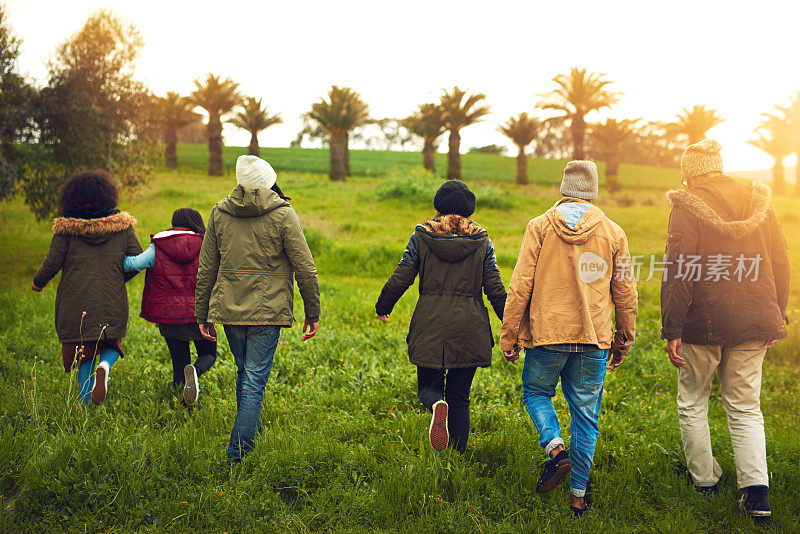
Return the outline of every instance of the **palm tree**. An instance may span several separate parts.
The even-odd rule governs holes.
[[[194,105],[190,99],[173,92],[167,92],[165,97],[155,97],[154,102],[155,106],[156,120],[162,125],[165,145],[165,166],[172,169],[177,168],[177,131],[182,128],[200,119],[200,115],[192,111]]]
[[[584,142],[585,138],[586,124],[585,118],[590,112],[609,107],[618,102],[620,93],[611,92],[606,87],[612,82],[604,79],[605,74],[593,73],[588,73],[585,68],[572,67],[570,73],[556,76],[553,80],[558,87],[546,96],[546,99],[539,103],[538,107],[545,109],[551,109],[563,112],[565,118],[570,119],[570,132],[573,144],[573,159],[581,160],[585,158]]]
[[[460,138],[460,129],[475,123],[490,112],[489,106],[478,104],[487,97],[481,93],[469,94],[456,86],[449,91],[444,90],[441,99],[440,105],[446,130],[449,132],[448,149],[448,164],[447,179],[461,179]]]
[[[795,169],[795,193],[800,195],[800,90],[791,99],[789,107],[778,107],[790,125],[793,150],[797,158]]]
[[[258,141],[258,133],[272,126],[283,122],[280,114],[270,115],[266,106],[262,108],[262,100],[248,97],[242,106],[242,110],[236,113],[229,122],[236,127],[247,131],[251,134],[251,138],[248,151],[249,155],[260,156],[260,149]]]
[[[689,145],[699,142],[706,138],[706,135],[709,130],[722,123],[725,119],[721,118],[714,109],[708,108],[704,105],[695,105],[691,109],[683,108],[681,113],[678,114],[676,122],[671,125],[674,132],[680,135],[685,135],[688,139]]]
[[[501,133],[508,137],[518,147],[516,184],[523,185],[528,184],[527,161],[528,157],[525,151],[526,147],[538,137],[539,131],[542,126],[542,121],[523,112],[516,117],[510,117],[505,124],[501,125],[498,129]]]
[[[334,86],[330,89],[327,98],[323,97],[319,102],[312,104],[312,109],[305,116],[314,121],[327,131],[329,136],[330,168],[330,179],[336,181],[344,181],[349,165],[349,133],[355,128],[369,121],[369,108],[358,93],[351,88]]]
[[[783,118],[773,115],[765,114],[761,124],[756,128],[757,138],[747,142],[770,155],[774,160],[772,172],[773,176],[773,188],[776,194],[784,193],[785,187],[784,168],[783,161],[793,150],[791,124]]]
[[[223,143],[222,136],[222,118],[241,102],[241,98],[238,92],[238,84],[228,78],[224,79],[209,73],[205,81],[195,80],[195,90],[190,97],[193,104],[204,109],[208,114],[207,134],[209,154],[209,164],[208,171],[209,175],[223,175],[222,154]]]
[[[439,105],[431,103],[421,104],[413,114],[402,121],[402,125],[407,128],[410,132],[422,138],[424,142],[422,153],[423,157],[423,165],[425,169],[430,171],[435,174],[435,160],[436,144],[437,138],[443,134],[445,130],[445,126],[442,111]]]
[[[607,187],[613,192],[617,191],[621,188],[618,177],[618,170],[620,159],[620,153],[623,148],[635,135],[635,125],[638,119],[632,120],[622,119],[624,120],[608,119],[603,123],[594,125],[591,129],[592,139],[602,154],[606,164],[605,174]]]

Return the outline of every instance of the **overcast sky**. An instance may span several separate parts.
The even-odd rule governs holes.
[[[138,74],[157,95],[170,90],[189,93],[193,80],[210,72],[234,78],[245,94],[263,98],[273,112],[281,112],[285,122],[260,134],[262,146],[287,146],[301,127],[300,115],[332,84],[351,86],[364,95],[374,117],[403,117],[420,103],[438,98],[441,88],[456,86],[486,93],[493,112],[485,122],[462,131],[462,147],[507,142],[495,129],[512,114],[533,110],[539,95],[553,88],[552,77],[576,65],[604,73],[625,96],[606,116],[670,121],[681,108],[706,103],[728,120],[709,133],[723,143],[725,166],[733,171],[770,167],[772,159],[746,144],[762,113],[800,90],[798,23],[800,2],[765,0],[749,2],[691,0],[647,1],[434,1],[305,1],[61,0],[6,0],[11,24],[24,43],[19,68],[40,82],[47,80],[45,63],[57,45],[81,28],[88,15],[105,6],[134,23],[147,43],[136,66]],[[249,135],[226,126],[226,144],[245,145]]]

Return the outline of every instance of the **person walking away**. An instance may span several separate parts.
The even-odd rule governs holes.
[[[254,448],[254,437],[261,429],[260,416],[264,391],[270,374],[281,328],[291,326],[293,319],[294,278],[297,282],[305,308],[304,341],[316,335],[320,317],[320,295],[316,268],[296,213],[276,184],[277,175],[267,162],[255,156],[239,156],[236,165],[237,188],[212,209],[202,243],[195,296],[195,312],[201,331],[208,340],[215,340],[214,322],[223,325],[237,368],[236,398],[237,412],[227,451],[229,462],[237,463]]]
[[[432,414],[429,430],[430,443],[437,452],[443,451],[449,444],[460,453],[465,453],[470,427],[470,390],[477,368],[491,366],[491,351],[494,344],[488,313],[483,301],[484,292],[501,321],[506,293],[496,262],[493,245],[486,231],[470,219],[476,208],[476,197],[461,180],[451,180],[444,183],[436,193],[433,202],[436,214],[433,219],[417,226],[410,239],[400,262],[383,288],[376,304],[376,312],[380,320],[387,321],[396,303],[420,274],[419,296],[409,329],[407,340],[410,362],[417,366],[418,398]]]
[[[592,161],[570,161],[565,168],[561,188],[563,198],[543,214],[530,221],[525,230],[519,256],[511,279],[500,338],[500,346],[508,360],[516,364],[520,352],[524,347],[523,389],[525,406],[539,434],[539,442],[549,457],[535,490],[540,494],[554,489],[570,471],[571,510],[579,517],[589,508],[592,499],[586,492],[599,430],[598,424],[606,369],[614,369],[621,365],[634,340],[636,315],[638,309],[636,283],[633,277],[626,234],[592,202],[598,195],[597,167]],[[570,410],[571,447],[566,451],[557,415],[552,402],[559,379]]]
[[[150,322],[156,323],[170,353],[173,371],[173,385],[182,387],[184,403],[189,407],[197,402],[199,394],[199,378],[212,367],[216,360],[217,342],[205,339],[201,333],[195,315],[195,292],[200,250],[205,232],[205,225],[201,214],[194,209],[182,208],[175,211],[172,216],[172,227],[151,237],[151,244],[141,255],[126,257],[124,264],[125,272],[137,272],[147,269],[140,316]],[[191,363],[190,342],[194,343],[197,354],[195,364]]]
[[[790,276],[786,243],[776,217],[770,207],[771,193],[767,185],[757,183],[746,185],[724,175],[719,142],[705,140],[688,147],[681,157],[681,170],[689,190],[669,191],[667,196],[672,205],[668,226],[664,275],[661,290],[662,338],[666,340],[669,359],[678,370],[677,402],[681,432],[688,469],[695,486],[704,493],[716,492],[722,471],[712,453],[707,413],[714,373],[718,377],[734,453],[740,497],[740,508],[752,517],[765,518],[771,516],[764,424],[760,406],[762,366],[767,349],[788,333],[785,328]]]
[[[33,279],[32,290],[40,292],[57,273],[61,271],[55,302],[55,328],[61,344],[64,369],[68,373],[76,367],[80,398],[86,403],[101,404],[107,397],[109,373],[117,359],[123,355],[121,340],[126,336],[128,317],[128,298],[125,284],[136,273],[125,273],[122,267],[125,256],[139,254],[142,250],[133,226],[137,222],[129,213],[118,211],[118,189],[109,173],[102,170],[76,172],[59,190],[59,217],[54,220],[52,241],[45,260]]]

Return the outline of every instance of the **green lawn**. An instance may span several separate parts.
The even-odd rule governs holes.
[[[64,375],[52,322],[56,279],[39,295],[29,290],[31,278],[44,256],[50,239],[49,223],[37,223],[18,199],[8,204],[0,221],[0,407],[0,532],[319,532],[696,532],[756,531],[737,511],[735,471],[725,416],[717,388],[710,407],[712,442],[725,473],[719,496],[704,498],[687,486],[675,404],[676,375],[659,340],[658,286],[654,280],[640,285],[639,337],[624,365],[607,377],[600,435],[593,473],[596,507],[579,521],[569,514],[567,484],[543,497],[533,491],[544,457],[521,401],[520,366],[509,365],[497,351],[492,368],[479,370],[473,390],[472,429],[467,455],[435,454],[427,443],[428,418],[416,398],[414,369],[407,361],[404,338],[416,298],[413,289],[400,302],[387,325],[374,319],[374,303],[415,225],[433,213],[429,201],[377,200],[375,189],[392,168],[403,172],[417,165],[419,154],[353,152],[354,177],[343,183],[330,183],[325,176],[326,152],[289,149],[263,149],[300,216],[319,268],[323,310],[319,336],[303,344],[299,327],[284,330],[264,400],[264,432],[251,456],[232,469],[225,462],[225,449],[235,414],[235,365],[223,338],[217,365],[202,379],[200,402],[191,416],[180,406],[179,393],[171,389],[169,354],[155,327],[138,317],[143,275],[130,282],[131,318],[125,356],[112,370],[108,402],[90,410],[77,403],[74,376]],[[800,532],[800,479],[798,335],[793,327],[791,339],[779,343],[766,359],[762,400],[772,481],[773,531]],[[470,154],[464,158],[465,178],[503,199],[508,209],[478,208],[475,218],[494,240],[503,277],[508,282],[526,222],[557,200],[561,162],[531,160],[532,186],[513,186],[513,159]],[[211,178],[202,174],[205,152],[196,146],[182,146],[180,156],[186,165],[179,171],[157,170],[152,182],[123,207],[139,219],[138,234],[145,244],[150,234],[167,227],[174,208],[190,206],[204,214],[235,185],[233,176]],[[597,204],[626,229],[634,255],[662,252],[668,209],[662,191],[677,180],[677,172],[623,166],[623,183],[638,185],[613,198],[602,192]],[[786,232],[796,273],[800,267],[798,201],[781,197],[774,205]],[[792,316],[799,317],[800,284],[793,285]],[[243,149],[226,149],[226,169]],[[560,414],[566,414],[566,404],[560,396],[555,401]]]

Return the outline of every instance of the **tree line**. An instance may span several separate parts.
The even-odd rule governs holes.
[[[280,114],[272,114],[260,98],[243,95],[234,80],[210,73],[194,81],[195,89],[185,97],[172,91],[158,97],[133,76],[133,65],[144,44],[136,28],[105,9],[94,13],[80,30],[58,47],[49,63],[47,84],[38,89],[15,69],[21,43],[8,24],[5,6],[0,5],[0,202],[20,192],[36,216],[43,219],[55,213],[58,186],[78,168],[104,168],[110,170],[129,194],[149,179],[159,145],[163,147],[166,168],[178,167],[176,144],[189,130],[196,140],[202,116],[196,111],[205,110],[204,137],[209,148],[208,174],[222,175],[223,123],[229,123],[250,133],[249,154],[259,155],[258,133],[282,121]],[[573,67],[569,73],[553,77],[554,90],[541,96],[536,108],[510,117],[497,129],[517,147],[517,184],[528,184],[528,156],[601,160],[606,162],[606,186],[619,189],[618,171],[620,162],[675,167],[685,146],[703,139],[709,130],[724,120],[715,110],[699,104],[682,110],[671,123],[629,118],[590,122],[592,116],[617,104],[623,96],[604,75]],[[320,140],[330,148],[330,179],[341,182],[350,174],[349,150],[351,139],[373,142],[364,133],[368,127],[380,129],[383,149],[415,142],[421,147],[423,168],[436,173],[435,155],[442,137],[447,134],[447,178],[461,179],[461,130],[484,119],[491,111],[484,94],[455,87],[441,91],[438,101],[421,103],[407,118],[371,118],[369,106],[355,89],[335,85],[303,115],[304,125],[293,145],[300,146],[306,138]],[[763,116],[750,143],[774,158],[773,176],[776,193],[785,191],[783,160],[790,154],[800,154],[800,91],[788,103]],[[800,194],[800,164],[796,189]]]

